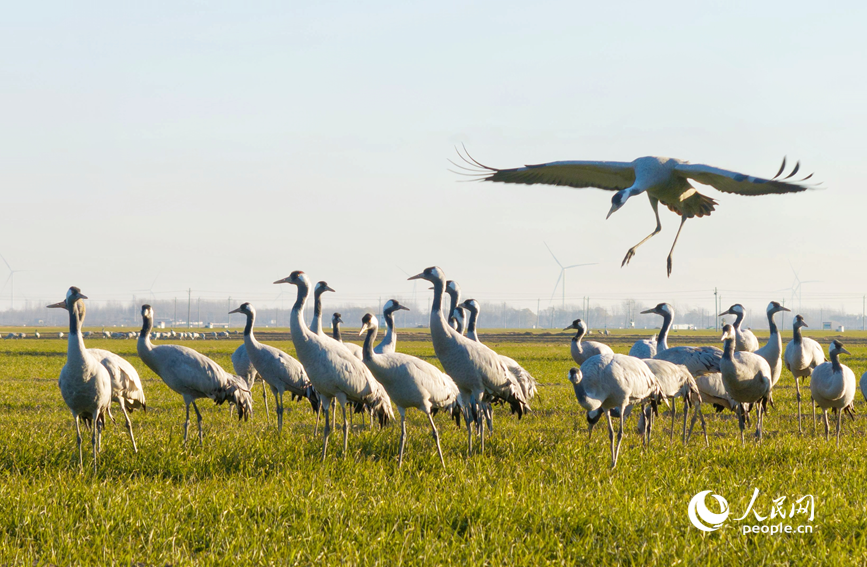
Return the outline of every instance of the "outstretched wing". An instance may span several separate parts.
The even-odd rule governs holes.
[[[534,165],[511,169],[496,169],[479,163],[468,154],[458,153],[464,164],[450,163],[462,170],[455,173],[485,181],[524,184],[542,184],[584,188],[591,187],[609,190],[619,190],[631,187],[636,179],[632,164],[627,162],[583,161],[560,161]]]
[[[711,186],[722,192],[731,193],[748,196],[802,192],[813,186],[803,183],[811,178],[812,173],[803,179],[788,181],[799,169],[799,163],[788,176],[782,179],[777,179],[785,166],[784,160],[783,167],[775,178],[771,179],[760,178],[701,164],[680,163],[675,168],[675,174],[685,178],[692,179],[700,183]]]

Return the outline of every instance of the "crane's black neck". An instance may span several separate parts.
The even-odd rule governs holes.
[[[447,319],[451,325],[452,319],[455,319],[454,314],[456,309],[460,302],[460,293],[457,289],[450,287],[446,286],[445,291],[449,295],[450,299],[450,307],[447,318]]]
[[[342,342],[341,334],[339,326],[339,322],[336,320],[332,320],[332,332],[333,338],[339,342]]]
[[[153,328],[153,319],[149,316],[143,314],[143,323],[142,328],[140,332],[140,338],[148,338]]]
[[[318,289],[314,291],[314,310],[313,314],[314,318],[321,317],[322,311],[322,305],[321,296],[323,292],[324,294],[325,289]]]
[[[770,335],[772,337],[778,333],[778,329],[774,319],[775,312],[769,311],[767,315],[768,319]]]
[[[248,312],[244,314],[246,315],[247,319],[244,331],[244,336],[252,336],[255,317],[254,313]]]
[[[663,311],[663,323],[657,338],[657,351],[667,350],[667,339],[671,325],[672,325],[673,317],[671,313]]]
[[[374,326],[370,326],[367,331],[362,348],[362,355],[364,361],[370,361],[372,358],[374,353],[373,348],[373,343],[376,337],[378,329]]]
[[[802,341],[802,337],[801,328],[797,321],[793,326],[793,340],[796,344],[800,344]]]
[[[83,326],[84,314],[84,310],[79,302],[75,302],[69,310],[68,308],[69,322],[69,335],[75,335],[79,334],[82,326]]]
[[[469,316],[467,326],[467,334],[472,335],[476,333],[477,321],[479,312],[475,309],[469,311]]]
[[[464,334],[464,317],[454,317],[456,324],[456,331],[460,334]],[[454,312],[458,312],[460,311],[456,311]]]
[[[296,301],[293,306],[293,311],[302,312],[308,296],[309,294],[309,286],[302,281],[300,281],[296,284],[297,288],[297,294]]]
[[[829,353],[832,365],[832,368],[835,373],[839,373],[842,372],[842,366],[839,360],[839,353],[835,350],[831,350]]]
[[[444,290],[444,283],[440,280],[434,280],[433,282],[434,294],[431,309],[431,314],[441,313],[442,308],[442,302]],[[446,317],[447,322],[449,317]]]
[[[582,326],[579,326],[576,330],[576,334],[573,338],[572,340],[576,342],[581,343],[580,342],[586,333],[586,329]]]
[[[383,311],[383,317],[387,327],[390,331],[394,326],[394,322],[393,311],[389,310]]]
[[[746,314],[742,311],[736,313],[736,318],[732,326],[737,330],[739,330],[742,322]]]
[[[724,343],[723,354],[723,358],[727,360],[732,360],[733,355],[735,350],[735,339],[731,338],[725,340]]]

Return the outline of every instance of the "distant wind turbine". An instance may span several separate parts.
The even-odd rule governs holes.
[[[801,312],[802,286],[803,284],[812,283],[820,283],[820,280],[815,280],[801,281],[798,274],[790,262],[790,267],[794,275],[795,279],[791,287],[791,300],[793,307],[796,295],[797,296],[798,302],[798,311]]]
[[[26,270],[13,270],[10,265],[0,253],[0,257],[6,265],[10,272],[9,275],[4,283],[3,288],[0,288],[0,294],[4,290],[7,284],[10,285],[10,310],[14,310],[14,274],[18,272],[28,271]]]
[[[556,293],[557,287],[562,282],[561,290],[562,296],[562,306],[565,311],[565,300],[566,270],[577,267],[595,265],[598,263],[587,263],[565,266],[559,261],[550,248],[547,243],[543,242],[551,255],[560,268],[560,273],[553,289],[550,301],[553,301],[553,298]]]
[[[142,289],[132,290],[135,292],[146,292],[150,294],[154,303],[156,300],[153,290],[156,282],[160,276],[163,270],[160,270],[154,279],[150,287],[146,289]]]

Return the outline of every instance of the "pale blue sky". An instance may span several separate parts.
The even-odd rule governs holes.
[[[759,309],[792,285],[791,261],[811,283],[803,301],[860,310],[860,294],[867,292],[863,231],[867,74],[863,3],[743,2],[620,2],[598,3],[552,2],[322,3],[306,6],[271,3],[154,2],[142,4],[41,2],[9,5],[0,21],[0,181],[3,193],[0,251],[17,270],[16,298],[60,300],[69,285],[78,285],[94,300],[126,300],[160,274],[153,291],[164,298],[190,286],[204,297],[244,297],[265,304],[280,292],[270,282],[300,268],[338,290],[334,301],[359,301],[413,290],[397,266],[413,274],[435,263],[460,282],[467,295],[535,307],[535,297],[549,298],[558,271],[541,242],[547,241],[564,263],[600,262],[570,274],[566,296],[694,303],[717,285],[732,299]],[[635,198],[606,222],[610,193],[595,190],[457,183],[446,162],[461,142],[482,162],[502,167],[562,159],[630,160],[641,155],[671,156],[759,175],[774,175],[784,154],[818,176],[829,190],[783,197],[746,198],[704,190],[721,203],[712,217],[687,222],[677,248],[672,279],[665,278],[665,261],[679,218],[662,212],[663,232],[641,248],[629,267],[619,268],[625,251],[651,231],[655,221],[645,198]],[[0,293],[0,309],[8,308],[9,288]]]

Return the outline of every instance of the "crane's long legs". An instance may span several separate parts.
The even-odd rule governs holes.
[[[686,216],[682,216],[681,223],[679,227],[677,232],[669,254],[667,258],[667,276],[670,277],[672,269],[673,252],[679,236],[684,225],[688,217]]]
[[[638,247],[639,247],[651,238],[660,232],[662,228],[658,212],[658,200],[652,197],[648,194],[651,206],[654,212],[656,220],[656,227],[653,232],[637,244],[628,250],[622,262],[621,267],[627,265],[634,255]]]
[[[738,404],[738,419],[740,432],[740,436],[743,446],[744,444],[745,415],[743,404]]]
[[[829,438],[829,423],[827,415],[827,410],[823,408],[823,417],[825,433],[825,438],[827,442]]]
[[[194,410],[195,410],[197,418],[198,434],[199,434],[200,446],[203,446],[203,438],[202,421],[202,417],[200,412],[194,400],[192,404]]]
[[[324,409],[323,446],[321,458],[323,462],[326,458],[328,441],[332,429],[331,424],[331,419],[330,415],[331,411],[331,399],[323,399],[321,405]]]
[[[275,396],[275,401],[277,420],[278,431],[278,435],[282,434],[283,418],[284,407],[283,398],[283,392],[278,392]]]
[[[839,449],[840,441],[841,428],[842,424],[843,410],[838,408],[837,412],[836,441],[837,441],[836,445]]]
[[[800,378],[795,376],[796,386],[796,396],[798,411],[798,420],[799,434],[803,434],[802,425],[802,411],[801,400],[802,402],[800,387]],[[814,431],[815,433],[815,426]]]
[[[616,468],[616,463],[618,458],[624,431],[624,422],[628,413],[626,412],[626,408],[621,408],[621,417],[617,437],[617,442],[616,447],[614,451],[614,458],[612,468]],[[651,417],[652,420],[652,414]]]
[[[133,432],[133,430],[129,416],[124,403],[122,399],[120,399],[119,403],[125,419],[126,423],[126,427],[128,431],[133,447],[135,453],[137,453],[137,447]]]
[[[405,446],[406,438],[406,409],[398,407],[398,409],[401,416],[401,432],[399,444],[399,467],[401,467],[402,463]]]
[[[263,393],[263,401],[264,409],[266,417],[266,423],[270,423],[270,416],[268,412],[268,406],[267,385],[264,379],[262,379]],[[318,426],[318,420],[317,423]]]
[[[319,434],[318,433],[318,429],[320,421],[320,417],[322,412],[322,400],[320,399],[319,407],[317,409],[316,418],[316,422],[314,430],[314,437]]]
[[[74,418],[77,438],[77,444],[79,455],[80,472],[83,473],[83,461],[82,444],[82,440],[80,428],[80,423],[79,416],[75,414]]]
[[[427,415],[431,425],[435,441],[436,441],[437,451],[443,467],[445,469],[444,459],[442,454],[439,435],[431,414],[429,412]]]
[[[184,424],[184,445],[186,445],[188,436],[188,432],[190,417],[190,402],[185,400],[186,412],[186,418]]]
[[[346,407],[346,403],[341,403],[342,410],[343,414],[343,431],[344,435],[343,448],[343,457],[345,460],[348,449],[348,445],[349,425],[347,420]]]
[[[610,410],[605,412],[607,419],[609,434],[610,445],[612,464],[611,462],[611,467],[614,468],[616,464],[615,444],[614,439],[614,430]]]
[[[813,435],[815,438],[816,434],[816,405],[815,401],[816,400],[811,397],[813,413]]]
[[[93,459],[93,469],[95,475],[97,472],[97,443],[98,433],[97,433],[99,426],[99,414],[94,419],[92,425],[92,437]]]

